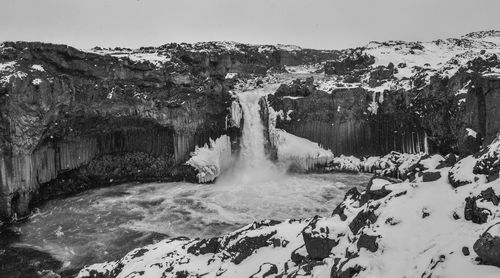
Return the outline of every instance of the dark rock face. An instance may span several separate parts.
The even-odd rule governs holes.
[[[305,260],[306,262],[307,256],[308,254],[306,248],[305,250],[305,245],[303,245],[292,252],[291,257],[291,261],[298,265],[302,264]]]
[[[441,177],[441,173],[439,172],[423,172],[422,175],[422,181],[425,182],[429,182],[439,180]]]
[[[358,250],[362,248],[364,248],[372,252],[376,252],[378,249],[377,236],[362,234],[358,240],[357,245]]]
[[[390,80],[394,78],[394,73],[395,71],[394,66],[392,63],[387,66],[388,67],[380,66],[376,68],[372,71],[370,73],[369,81],[369,85],[374,87],[379,86],[384,83],[384,81]]]
[[[349,227],[353,234],[356,234],[366,225],[370,223],[374,223],[376,222],[378,218],[374,213],[375,208],[371,208],[364,211],[359,212],[349,225]]]
[[[494,236],[489,233],[490,229],[495,228],[500,224],[498,223],[489,227],[480,237],[475,243],[473,247],[474,250],[483,261],[488,264],[500,267],[500,236]]]
[[[328,227],[324,227],[317,225],[321,218],[316,216],[303,231],[302,234],[307,252],[310,258],[317,260],[321,260],[329,256],[331,249],[338,244],[338,240],[335,239],[333,233],[335,231],[330,231]]]
[[[303,137],[318,143],[332,150],[333,153],[340,154],[361,156],[386,154],[394,150],[401,152],[415,152],[424,150],[424,141],[425,133],[415,115],[407,112],[406,104],[409,100],[406,92],[391,92],[390,97],[384,97],[385,93],[375,93],[364,88],[360,87],[333,89],[330,93],[309,86],[307,81],[295,82],[290,86],[283,86],[277,91],[280,93],[268,97],[270,105],[276,112],[281,110],[288,115],[288,111],[294,111],[289,114],[290,120],[277,118],[276,126],[298,136]],[[368,113],[368,107],[376,102],[379,106],[377,114]],[[302,98],[292,99],[284,96],[294,96]],[[400,121],[393,121],[396,117]],[[378,102],[383,98],[383,103]]]
[[[285,114],[292,109],[291,120],[277,122],[278,127],[296,135],[318,142],[329,148],[335,153],[364,156],[385,154],[393,150],[406,153],[419,153],[427,146],[431,153],[457,153],[465,155],[477,152],[484,142],[489,143],[500,130],[500,125],[497,120],[500,116],[497,107],[500,102],[500,79],[492,75],[482,74],[500,66],[500,61],[496,55],[483,54],[467,62],[451,75],[433,73],[429,66],[413,67],[412,77],[397,78],[397,73],[408,67],[402,63],[396,67],[392,64],[373,66],[375,58],[369,55],[365,48],[345,50],[339,58],[325,63],[325,73],[334,76],[336,85],[331,87],[326,94],[320,94],[318,89],[301,94],[302,98],[298,99],[282,98],[278,94],[270,105],[277,111],[282,110]],[[424,46],[413,42],[416,50],[410,50],[410,56]],[[397,82],[408,82],[410,86],[391,86]],[[477,136],[466,135],[467,128],[477,132]],[[380,46],[398,49],[397,45],[385,45]],[[458,63],[453,59],[448,62],[454,66]],[[382,84],[390,85],[380,90]],[[365,142],[374,142],[372,146]],[[460,44],[460,39],[454,43]]]
[[[345,57],[335,61],[330,61],[325,64],[325,74],[333,75],[332,74],[342,75],[357,69],[363,69],[375,62],[375,58],[366,54],[361,51],[363,49],[353,49],[348,52]]]

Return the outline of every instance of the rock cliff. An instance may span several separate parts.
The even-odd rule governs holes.
[[[0,46],[0,218],[4,220],[27,215],[31,203],[60,194],[79,191],[85,188],[118,182],[154,180],[192,179],[194,175],[192,168],[182,165],[196,145],[201,146],[225,133],[234,140],[238,137],[239,128],[227,126],[233,96],[229,92],[236,81],[228,75],[238,74],[243,78],[248,75],[265,73],[270,69],[297,64],[316,63],[337,57],[339,51],[322,51],[280,46],[262,46],[220,42],[191,44],[169,44],[158,47],[145,47],[138,49],[115,48],[109,49],[95,48],[89,51],[83,51],[64,45],[24,42],[4,42]]]
[[[269,97],[271,106],[283,115],[277,122],[277,127],[319,143],[332,150],[334,154],[373,155],[385,154],[391,151],[414,153],[426,150],[431,152],[468,154],[476,152],[481,142],[490,142],[500,130],[497,120],[500,91],[500,31],[488,31],[468,34],[457,39],[450,39],[427,42],[405,42],[399,41],[373,42],[363,47],[343,50],[338,58],[322,64],[324,75],[312,71],[298,79],[282,86],[275,95]],[[470,138],[469,134],[478,135]]]

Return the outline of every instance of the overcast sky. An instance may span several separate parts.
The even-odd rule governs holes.
[[[89,48],[97,45],[106,47],[117,46],[131,47],[160,45],[169,42],[186,42],[226,40],[250,43],[269,44],[283,43],[323,49],[337,49],[363,45],[372,40],[380,41],[393,39],[408,40],[431,40],[439,38],[455,37],[473,31],[481,30],[500,29],[500,0],[302,0],[197,0],[78,0],[0,0],[0,41],[19,40],[63,43],[82,48]]]

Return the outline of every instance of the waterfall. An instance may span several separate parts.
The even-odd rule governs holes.
[[[254,184],[262,181],[275,179],[281,176],[277,168],[270,160],[267,155],[265,150],[266,140],[264,133],[265,129],[262,121],[259,100],[269,92],[265,89],[257,89],[257,90],[242,92],[238,94],[239,102],[241,106],[243,121],[243,127],[239,155],[233,168],[225,175],[220,179],[219,183],[226,184],[239,184],[243,185]]]
[[[264,128],[261,117],[260,112],[259,100],[261,96],[260,94],[252,92],[249,92],[240,94],[239,98],[242,108],[244,121],[241,142],[241,148],[239,162],[243,167],[243,169],[255,169],[271,165],[270,162],[267,158],[265,152],[265,145]]]
[[[281,177],[283,173],[271,162],[266,153],[266,145],[268,142],[265,135],[265,130],[261,115],[261,106],[259,102],[263,96],[275,91],[276,86],[270,86],[237,93],[238,101],[233,101],[231,109],[231,125],[238,126],[241,121],[243,124],[242,136],[240,142],[240,149],[238,157],[229,158],[230,152],[230,143],[229,139],[223,141],[225,147],[223,152],[217,151],[218,147],[213,144],[202,147],[197,147],[191,158],[186,164],[190,165],[196,168],[198,172],[198,177],[200,182],[214,181],[217,177],[217,184],[230,186],[254,184],[264,180],[273,180]],[[217,161],[227,161],[228,166],[222,168]],[[220,160],[222,154],[225,158]],[[220,141],[221,137],[214,142]]]

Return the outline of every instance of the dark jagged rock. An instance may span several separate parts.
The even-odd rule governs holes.
[[[375,58],[366,54],[362,52],[362,49],[352,49],[346,56],[339,60],[335,61],[330,61],[325,63],[325,74],[334,75],[332,74],[339,75],[345,74],[352,71],[356,69],[360,69],[365,68],[375,62]]]
[[[467,197],[465,200],[464,216],[466,220],[471,221],[474,223],[478,224],[482,224],[487,222],[488,216],[492,214],[491,213],[490,211],[484,208],[478,207],[476,203],[479,198],[475,197]]]
[[[302,234],[307,252],[310,258],[317,260],[321,260],[329,256],[331,249],[338,244],[338,240],[334,237],[334,231],[330,231],[328,227],[318,225],[318,222],[321,218],[317,216],[303,229]]]
[[[464,216],[466,220],[471,221],[474,223],[479,224],[486,223],[490,215],[492,215],[491,211],[485,208],[481,207],[476,204],[479,202],[491,202],[494,206],[498,206],[500,202],[500,198],[493,189],[494,188],[489,187],[481,192],[478,196],[467,197],[465,200]]]
[[[436,169],[441,169],[447,167],[451,167],[456,164],[456,163],[459,159],[459,157],[454,154],[449,154],[447,155],[446,155],[444,160],[440,162]]]
[[[338,267],[340,268],[338,269],[335,267],[332,268],[330,277],[333,278],[350,278],[355,277],[364,269],[360,266],[356,265],[356,266],[349,267],[346,269],[342,269],[342,267]]]
[[[260,235],[256,237],[252,237],[244,238],[228,248],[227,250],[228,252],[237,254],[232,260],[233,263],[238,264],[240,263],[254,252],[254,250],[258,249],[265,246],[269,246],[268,240],[274,236],[276,233],[275,231],[268,234]]]
[[[422,172],[421,174],[423,183],[424,182],[430,182],[438,180],[441,178],[441,173],[439,172]]]
[[[486,201],[492,202],[495,206],[498,206],[500,202],[500,198],[493,189],[493,188],[490,187],[485,190],[481,191],[479,197]]]
[[[190,246],[187,250],[187,252],[196,255],[203,255],[209,253],[216,253],[220,247],[220,243],[218,238],[211,238],[209,239],[203,239],[200,241]]]
[[[391,62],[387,67],[381,66],[376,67],[376,68],[371,71],[370,70],[369,80],[368,84],[373,87],[375,87],[379,86],[388,80],[392,79],[394,78],[395,68],[394,70],[394,66]]]
[[[377,208],[369,208],[369,209],[359,212],[349,225],[349,227],[353,234],[357,234],[365,225],[376,222],[378,218],[373,211]]]
[[[362,248],[364,248],[372,252],[376,252],[378,249],[377,236],[368,235],[364,234],[361,234],[357,242],[357,246],[358,250]]]
[[[347,217],[344,212],[345,206],[345,205],[342,201],[333,211],[331,216],[338,215],[342,221],[344,221],[348,218]],[[346,193],[344,197],[344,201],[348,199],[355,200],[359,200],[361,195],[356,187],[352,187],[354,188],[349,189],[347,193]]]

